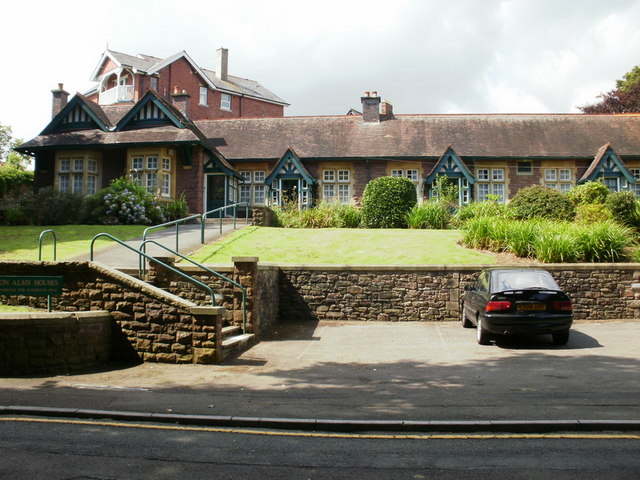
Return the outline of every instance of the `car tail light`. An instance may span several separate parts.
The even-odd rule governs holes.
[[[571,301],[555,301],[551,304],[555,310],[562,311],[571,311],[573,310]]]
[[[486,304],[485,311],[488,312],[494,312],[505,311],[511,309],[513,304],[511,301],[491,301]]]

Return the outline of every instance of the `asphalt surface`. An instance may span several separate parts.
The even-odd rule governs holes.
[[[187,255],[202,247],[201,223],[193,223],[179,224],[176,242],[176,226],[171,226],[163,229],[150,231],[147,239],[162,245],[161,247],[151,242],[146,245],[146,252],[153,256],[174,256],[169,252],[163,246],[182,254]],[[142,237],[123,242],[132,248],[127,248],[113,241],[112,245],[94,252],[94,260],[110,267],[120,269],[138,268],[139,256],[136,252],[142,244]],[[205,224],[204,244],[212,243],[221,237],[247,225],[245,219],[238,219],[234,227],[232,220],[225,220],[222,226],[222,233],[218,221]],[[89,252],[69,260],[73,261],[89,261]]]
[[[226,360],[221,366],[146,364],[135,366],[118,366],[89,374],[31,378],[0,378],[0,413],[215,425],[314,430],[473,431],[513,431],[517,432],[633,430],[640,431],[640,351],[637,347],[640,334],[640,321],[611,321],[576,322],[567,346],[554,346],[549,336],[514,338],[489,346],[477,345],[474,329],[464,329],[456,322],[435,323],[341,322],[297,323],[281,324],[274,333],[235,358]]]

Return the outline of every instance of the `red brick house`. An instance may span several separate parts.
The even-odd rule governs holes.
[[[612,190],[640,191],[640,115],[535,114],[399,115],[373,91],[362,96],[362,113],[352,110],[341,116],[282,117],[285,102],[256,83],[226,75],[226,51],[219,52],[217,73],[198,68],[184,52],[164,60],[146,56],[133,57],[106,51],[93,75],[98,87],[86,95],[77,94],[69,102],[62,86],[53,92],[53,119],[40,135],[18,149],[34,156],[37,187],[48,186],[89,195],[119,176],[130,175],[163,200],[172,200],[185,193],[193,214],[245,200],[253,205],[280,204],[284,198],[294,198],[302,208],[321,201],[358,202],[368,181],[378,176],[404,176],[414,181],[420,199],[430,198],[436,175],[445,175],[459,184],[460,203],[484,199],[491,193],[508,202],[524,186],[542,184],[563,191],[587,180],[601,180]]]

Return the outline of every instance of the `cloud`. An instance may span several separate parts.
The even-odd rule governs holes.
[[[230,50],[230,74],[255,79],[292,104],[286,115],[344,114],[351,107],[359,108],[360,95],[366,90],[375,90],[394,104],[395,113],[500,112],[569,112],[615,86],[615,80],[640,62],[639,0],[604,2],[600,0],[455,0],[329,0],[318,2],[246,0],[234,3],[217,0],[197,0],[181,3],[151,0],[131,2],[116,0],[89,10],[81,0],[50,2],[25,0],[5,5],[5,28],[0,30],[5,66],[0,85],[3,96],[0,123],[11,125],[17,137],[30,138],[36,135],[50,119],[51,91],[61,81],[71,93],[86,91],[90,76],[106,46],[129,54],[144,53],[165,57],[184,50],[202,67],[215,68],[215,50],[223,45]]]

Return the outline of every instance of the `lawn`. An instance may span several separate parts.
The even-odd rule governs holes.
[[[113,226],[97,225],[63,225],[50,227],[44,226],[0,226],[0,260],[38,260],[38,240],[41,232],[48,229],[54,229],[57,241],[57,260],[63,260],[89,253],[91,239],[98,233],[108,233],[120,239],[125,240],[141,236],[147,225],[117,225]],[[43,237],[42,248],[42,260],[53,260],[53,236],[49,233]],[[97,249],[113,243],[110,239],[98,239],[93,247]]]
[[[265,227],[246,227],[216,243],[205,246],[190,256],[199,263],[214,264],[223,264],[230,263],[233,256],[258,256],[262,262],[271,262],[281,264],[339,264],[384,265],[458,264],[496,264],[496,259],[492,256],[462,247],[456,242],[461,238],[462,232],[454,230],[411,230],[389,229],[289,229]]]

